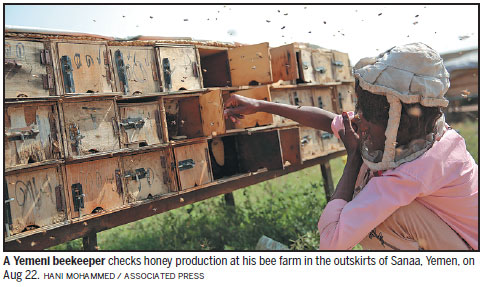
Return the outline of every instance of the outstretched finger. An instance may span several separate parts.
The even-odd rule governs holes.
[[[352,127],[351,122],[347,113],[348,112],[343,112],[342,114],[344,127],[345,129],[346,134],[349,131],[354,132],[354,131]]]

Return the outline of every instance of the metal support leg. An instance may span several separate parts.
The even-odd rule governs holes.
[[[225,201],[227,206],[235,206],[235,202],[234,198],[233,193],[227,193],[224,195]]]
[[[334,192],[334,185],[329,161],[326,162],[320,165],[323,179],[325,193],[327,202],[329,202],[330,199]]]
[[[83,247],[84,251],[96,251],[98,250],[97,241],[97,236],[96,232],[91,232],[85,237],[83,237]]]

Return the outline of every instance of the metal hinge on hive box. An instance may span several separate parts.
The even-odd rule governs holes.
[[[324,132],[324,133],[321,134],[321,138],[324,139],[329,139],[333,138],[333,134]]]
[[[9,140],[9,141],[20,140],[24,141],[27,139],[34,139],[39,134],[39,130],[37,125],[31,124],[33,125],[27,126],[29,127],[17,128],[11,129],[5,133],[5,138]]]
[[[47,50],[41,50],[40,53],[40,61],[42,65],[50,65],[52,64],[51,55],[50,57],[50,52]]]
[[[309,143],[309,142],[311,139],[311,137],[307,135],[308,136],[304,136],[301,140],[301,144],[304,145],[308,143]]]
[[[74,211],[80,211],[81,208],[84,208],[84,200],[85,194],[83,194],[82,185],[79,183],[74,183],[76,184],[72,184],[71,188],[74,207]]]
[[[55,187],[55,191],[56,203],[57,211],[60,212],[64,210],[64,204],[62,196],[62,186],[59,185]]]
[[[321,74],[325,73],[327,69],[324,67],[316,67],[315,70],[317,72],[321,73]]]
[[[145,120],[142,118],[132,118],[128,117],[127,119],[122,119],[121,123],[119,124],[125,129],[139,129],[143,127],[145,123]]]

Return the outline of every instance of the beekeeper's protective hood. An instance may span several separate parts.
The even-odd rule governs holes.
[[[367,150],[362,150],[363,160],[372,171],[392,169],[403,163],[416,159],[432,146],[435,140],[442,136],[445,127],[444,116],[440,117],[436,123],[435,131],[426,136],[426,139],[413,140],[408,146],[396,148],[396,140],[401,114],[401,103],[419,103],[423,106],[430,107],[447,107],[448,101],[443,97],[449,87],[449,76],[438,53],[428,46],[422,43],[414,43],[401,46],[394,47],[374,58],[363,58],[354,66],[354,75],[358,79],[361,88],[375,94],[386,96],[390,105],[388,123],[385,133],[386,138],[384,150],[382,154],[382,161],[380,157],[374,162],[377,156],[369,154]]]

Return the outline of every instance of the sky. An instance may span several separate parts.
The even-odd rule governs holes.
[[[139,35],[158,36],[190,37],[194,39],[253,44],[268,42],[272,48],[294,42],[305,42],[348,53],[353,65],[362,57],[374,56],[396,45],[417,42],[423,42],[442,53],[464,50],[478,47],[478,7],[473,5],[291,5],[129,5],[5,5],[5,25],[36,27],[49,29],[75,31],[122,38]]]

